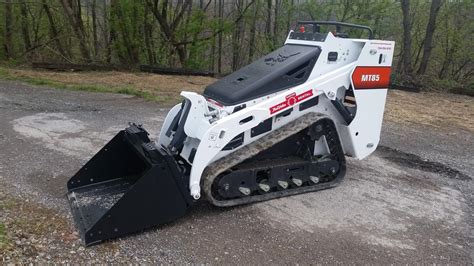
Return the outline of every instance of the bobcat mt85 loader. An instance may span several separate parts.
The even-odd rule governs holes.
[[[346,170],[345,155],[361,159],[373,153],[379,141],[395,42],[372,39],[372,30],[365,26],[337,22],[315,21],[298,22],[297,30],[290,31],[283,46],[267,55],[206,87],[203,94],[182,91],[183,102],[171,108],[164,121],[158,139],[154,141],[150,140],[146,131],[140,125],[133,124],[121,131],[73,176],[67,183],[68,197],[76,225],[86,246],[150,227],[170,222],[182,216],[200,197],[217,206],[232,206],[257,202],[335,187],[343,178]],[[368,39],[352,38],[338,30],[342,27],[354,31],[367,29]],[[321,26],[336,27],[336,31],[324,33],[320,32]]]

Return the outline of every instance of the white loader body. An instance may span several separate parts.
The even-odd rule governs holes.
[[[264,134],[252,138],[250,130],[272,116],[273,130],[278,128],[308,112],[324,113],[333,119],[336,123],[345,154],[362,160],[375,150],[379,142],[395,42],[391,41],[342,38],[335,37],[330,31],[324,41],[299,40],[290,38],[293,31],[288,36],[285,45],[317,46],[321,48],[321,53],[307,81],[303,84],[245,102],[246,108],[233,113],[234,108],[243,104],[225,106],[196,93],[184,91],[180,94],[191,102],[191,110],[185,122],[184,131],[188,135],[180,155],[186,160],[194,148],[195,152],[193,163],[187,160],[192,166],[189,186],[191,195],[197,200],[200,196],[200,182],[203,171],[209,164],[264,136]],[[330,100],[343,99],[348,89],[353,90],[356,111],[352,121],[348,124]],[[166,136],[167,129],[181,107],[179,103],[169,113],[164,122],[158,141],[160,145],[167,147],[171,141],[171,137]],[[319,96],[319,104],[303,111],[294,110],[289,115],[282,117],[277,116],[297,103]],[[222,151],[223,147],[242,132],[247,136],[243,145],[229,151]],[[328,61],[329,53],[337,52],[337,60]]]

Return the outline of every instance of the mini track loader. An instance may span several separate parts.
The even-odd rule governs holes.
[[[169,110],[156,143],[148,138],[148,134],[141,126],[133,124],[121,131],[68,181],[68,197],[76,225],[84,241],[88,245],[153,226],[170,222],[184,215],[193,204],[203,196],[212,204],[218,206],[232,206],[262,201],[334,187],[343,180],[345,172],[345,155],[361,159],[372,153],[378,146],[394,48],[393,41],[372,40],[372,30],[364,26],[334,22],[299,22],[297,30],[289,32],[284,46],[208,86],[202,95],[192,92],[181,92],[184,100]],[[338,30],[342,27],[355,31],[360,29],[369,31],[368,39],[351,38]],[[320,32],[321,25],[331,25],[338,31],[325,33]]]

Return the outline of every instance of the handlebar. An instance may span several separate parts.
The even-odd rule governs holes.
[[[332,25],[336,26],[337,31],[339,31],[340,27],[344,27],[355,28],[366,30],[369,32],[369,39],[373,39],[373,31],[370,27],[366,26],[349,23],[340,22],[332,21],[299,21],[297,25],[310,24],[314,26],[314,30],[315,32],[319,32],[319,25]]]

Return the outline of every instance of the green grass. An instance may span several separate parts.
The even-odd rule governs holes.
[[[0,253],[7,250],[9,246],[9,242],[7,236],[5,223],[0,222]],[[0,200],[0,213],[4,212],[8,210],[12,210],[16,208],[17,207],[14,201],[6,198],[1,197]]]
[[[113,86],[95,85],[73,84],[67,84],[43,78],[22,77],[14,76],[9,73],[8,69],[0,67],[0,79],[6,80],[19,81],[27,83],[33,85],[42,86],[46,86],[59,89],[63,89],[79,91],[97,92],[114,93],[126,94],[143,98],[147,100],[166,103],[166,99],[162,99],[156,95],[150,92],[140,90],[132,86]]]
[[[8,75],[8,70],[4,68],[0,67],[0,77],[4,77]]]
[[[6,236],[6,229],[4,224],[2,223],[0,223],[0,251],[4,249],[8,246],[8,240]]]

